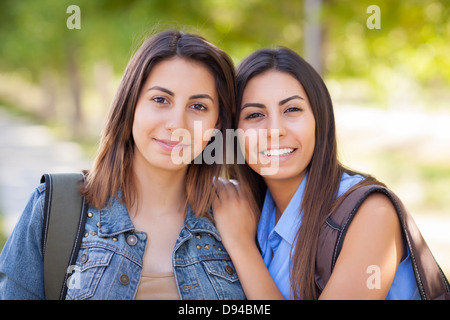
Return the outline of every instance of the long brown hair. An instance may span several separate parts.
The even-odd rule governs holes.
[[[219,99],[219,113],[222,134],[231,127],[232,115],[235,110],[235,69],[232,61],[227,54],[198,35],[172,30],[167,30],[154,35],[143,43],[129,62],[120,83],[111,107],[109,115],[101,136],[100,145],[92,169],[86,173],[86,182],[82,191],[90,205],[101,208],[114,196],[130,208],[136,198],[133,176],[133,158],[135,145],[132,134],[133,121],[137,102],[141,90],[153,67],[161,61],[177,56],[202,63],[210,70],[215,79],[215,84]],[[185,179],[187,199],[196,215],[206,215],[212,202],[213,190],[211,186],[214,176],[219,176],[222,169],[221,162],[217,161],[210,165],[193,163],[189,164]],[[121,196],[117,195],[120,189]],[[213,142],[214,137],[209,143]]]
[[[242,61],[237,68],[237,111],[234,118],[234,126],[237,127],[240,115],[240,107],[244,91],[247,84],[252,78],[269,70],[275,70],[289,74],[299,81],[303,87],[308,97],[316,123],[315,130],[315,147],[312,158],[307,168],[308,174],[304,195],[299,214],[303,212],[302,224],[297,233],[290,271],[292,293],[296,299],[317,299],[319,294],[314,278],[318,236],[321,227],[331,212],[332,206],[336,199],[342,174],[346,172],[352,175],[357,173],[343,167],[338,160],[335,124],[332,102],[326,86],[320,76],[308,63],[292,50],[285,48],[277,48],[275,49],[262,49],[255,52]],[[245,189],[250,191],[257,205],[262,209],[265,193],[267,187],[262,177],[245,164],[235,166],[232,173],[233,177],[239,180]],[[372,180],[370,176],[366,176],[366,180]]]

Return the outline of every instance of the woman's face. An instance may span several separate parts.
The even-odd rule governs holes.
[[[219,111],[219,103],[215,85],[215,79],[206,66],[199,62],[178,57],[174,57],[160,62],[154,66],[142,89],[136,107],[132,131],[135,144],[135,160],[160,169],[173,170],[187,167],[188,163],[201,153],[206,146],[218,121]]]
[[[297,178],[303,178],[307,167],[311,160],[315,144],[315,119],[305,91],[297,79],[287,73],[269,70],[251,79],[244,90],[238,126],[239,132],[239,142],[247,163],[256,172],[263,175],[264,179],[274,179],[279,180]]]

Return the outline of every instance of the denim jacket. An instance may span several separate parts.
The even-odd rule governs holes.
[[[72,268],[75,272],[70,276],[66,299],[116,299],[134,299],[140,281],[147,238],[146,233],[135,230],[126,207],[114,198],[111,205],[100,210],[89,206],[84,234],[76,263]],[[189,205],[184,223],[175,245],[172,257],[173,269],[180,299],[245,299],[244,293],[231,260],[224,248],[217,230],[211,221],[204,217],[196,218]],[[15,228],[4,247],[0,257],[0,299],[45,299],[43,275],[43,254],[41,246],[45,192],[45,185],[41,184],[36,188]]]

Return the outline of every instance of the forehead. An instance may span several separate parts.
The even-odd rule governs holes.
[[[198,61],[179,57],[173,57],[157,63],[152,69],[146,81],[147,85],[155,84],[162,85],[175,89],[175,88],[192,91],[201,91],[204,93],[215,94],[215,80],[213,75],[209,68],[204,64]]]
[[[244,90],[243,97],[243,101],[252,100],[256,101],[277,99],[279,101],[287,97],[287,96],[297,94],[306,99],[307,97],[303,87],[297,79],[288,73],[275,70],[269,70],[252,78],[247,84]]]

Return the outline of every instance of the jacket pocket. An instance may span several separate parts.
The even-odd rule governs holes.
[[[219,299],[236,299],[234,300],[246,299],[237,274],[231,260],[205,260],[201,262],[216,293]]]
[[[68,289],[66,297],[67,300],[82,300],[90,298],[94,296],[95,292],[107,266],[109,265],[113,255],[113,252],[109,250],[101,248],[89,248],[81,248],[79,254],[76,264],[73,269],[73,273],[68,280]]]
[[[238,277],[232,264],[231,260],[209,260],[205,261],[202,261],[202,262],[207,273],[211,275],[219,277],[232,283],[233,282],[238,281]]]

